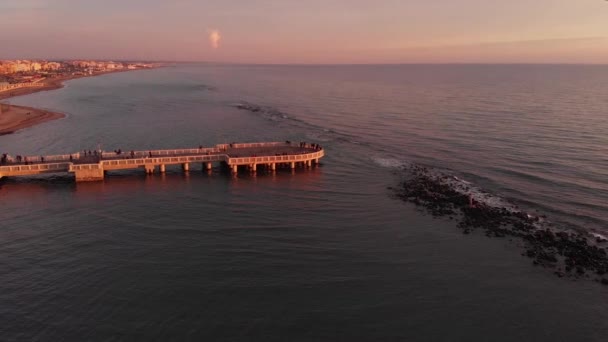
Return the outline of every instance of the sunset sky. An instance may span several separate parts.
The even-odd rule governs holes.
[[[0,59],[31,58],[48,58],[131,59],[252,63],[608,63],[608,1],[600,0],[308,0],[128,0],[0,0]]]

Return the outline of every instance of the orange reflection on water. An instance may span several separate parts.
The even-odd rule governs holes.
[[[250,191],[259,186],[274,188],[280,187],[293,191],[313,191],[318,188],[318,182],[322,175],[320,166],[307,169],[281,169],[274,172],[260,169],[257,173],[240,172],[236,175],[221,171],[218,169],[210,170],[173,171],[165,173],[157,173],[149,175],[142,172],[114,173],[108,173],[103,181],[76,183],[72,175],[45,177],[12,178],[0,180],[0,200],[8,200],[22,198],[42,198],[48,193],[68,192],[77,198],[89,198],[107,194],[117,195],[132,194],[140,192],[151,194],[189,188],[195,185],[206,186],[206,182],[216,186],[226,182],[228,192],[235,193],[246,190]]]

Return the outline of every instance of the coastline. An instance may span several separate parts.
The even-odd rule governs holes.
[[[53,120],[64,118],[66,114],[30,107],[13,105],[9,105],[12,110],[6,111],[0,111],[0,136],[14,133],[22,129],[30,127]],[[141,70],[147,69],[133,69],[129,70],[120,70],[98,73],[91,75],[74,75],[43,80],[44,85],[39,87],[32,87],[20,88],[9,91],[0,92],[0,101],[16,97],[44,91],[48,91],[63,88],[65,81],[81,78],[99,76],[112,73],[125,72]]]
[[[9,110],[0,114],[0,136],[14,133],[22,129],[53,120],[63,118],[67,115],[46,110],[23,106],[11,105]]]

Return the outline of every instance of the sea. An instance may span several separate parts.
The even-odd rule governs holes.
[[[608,236],[608,65],[243,65],[192,63],[71,80],[61,89],[22,96],[5,101],[65,113],[67,117],[0,137],[0,154],[33,155],[74,153],[85,150],[121,151],[198,147],[233,142],[290,141],[322,144],[326,155],[317,168],[233,175],[222,173],[218,165],[209,174],[196,164],[186,173],[169,167],[166,174],[145,175],[143,170],[109,172],[103,182],[75,183],[69,175],[12,178],[0,180],[0,341],[574,341],[605,341],[608,335],[608,287],[589,279],[560,278],[523,256],[522,242],[508,238],[489,238],[480,232],[465,235],[452,220],[434,217],[394,196],[404,166],[419,165],[465,183],[482,202],[516,207],[545,217],[558,229]]]

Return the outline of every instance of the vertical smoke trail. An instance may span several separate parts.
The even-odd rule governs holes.
[[[221,36],[219,30],[215,29],[210,29],[209,31],[208,29],[209,35],[209,40],[211,45],[213,49],[217,49],[219,47],[219,43],[221,39]]]

